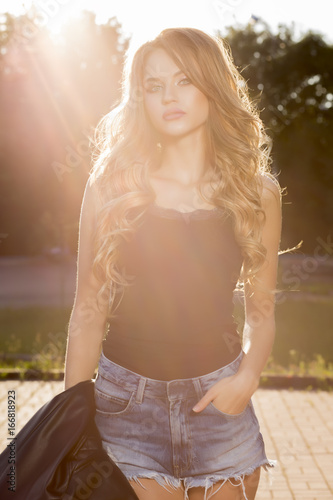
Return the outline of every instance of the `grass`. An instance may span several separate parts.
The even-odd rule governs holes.
[[[279,374],[309,375],[319,377],[333,376],[333,360],[332,337],[333,313],[333,297],[328,296],[327,300],[315,302],[303,300],[287,300],[276,307],[277,332],[273,351],[265,370],[266,373]],[[0,360],[0,368],[12,367],[26,369],[36,369],[44,371],[56,368],[63,369],[66,344],[67,327],[71,310],[67,308],[51,308],[35,307],[23,309],[0,309],[0,350],[3,354]],[[34,360],[14,359],[17,354],[28,354],[34,356]],[[236,319],[242,324],[242,316],[241,307],[237,305],[235,311]]]
[[[35,369],[44,371],[59,368],[63,368],[66,345],[67,331],[67,326],[69,321],[71,310],[70,308],[54,308],[32,307],[21,309],[4,309],[0,310],[0,322],[1,326],[0,335],[0,350],[2,354],[2,358],[0,361],[0,367],[4,368]],[[28,361],[24,359],[24,355],[28,355],[34,358]]]
[[[300,283],[302,284],[298,287],[300,292],[311,293],[321,295],[330,295],[330,294],[332,290],[332,284],[330,283]]]
[[[281,365],[276,362],[272,355],[270,358],[265,369],[265,374],[274,374],[278,375],[281,374],[291,376],[311,376],[322,379],[333,376],[333,363],[325,361],[322,355],[318,354],[314,355],[314,358],[310,361],[305,361],[301,359],[302,357],[301,353],[295,350],[289,350],[289,357],[290,361],[287,367]]]
[[[298,365],[302,362],[308,363],[315,360],[321,355],[327,364],[333,362],[332,336],[333,326],[333,296],[326,300],[318,302],[296,301],[289,301],[277,306],[276,312],[277,326],[277,331],[273,353],[274,359],[279,362],[285,365],[290,363],[294,364],[296,360],[295,357],[290,360],[290,352],[298,352],[297,359]]]

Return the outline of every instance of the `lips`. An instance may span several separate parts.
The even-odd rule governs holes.
[[[185,112],[179,109],[175,108],[176,109],[171,109],[167,111],[165,111],[163,115],[163,119],[167,121],[174,120],[178,119],[185,115]]]

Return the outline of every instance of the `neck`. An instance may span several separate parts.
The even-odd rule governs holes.
[[[180,138],[169,138],[163,142],[162,160],[158,171],[158,175],[172,179],[182,184],[189,186],[197,183],[203,176],[206,170],[207,163],[206,154],[206,150],[203,138],[202,130],[198,130],[197,132]]]

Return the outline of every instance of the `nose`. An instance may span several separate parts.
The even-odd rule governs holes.
[[[171,84],[165,84],[163,92],[162,99],[163,104],[168,104],[168,103],[177,101],[177,95],[175,85]]]

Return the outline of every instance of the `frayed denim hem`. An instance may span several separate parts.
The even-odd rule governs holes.
[[[134,481],[138,484],[144,489],[148,489],[141,483],[140,479],[154,479],[158,484],[164,488],[170,493],[177,489],[182,488],[182,480],[156,472],[143,472],[136,474],[125,474],[128,481]]]
[[[217,474],[203,478],[184,478],[185,494],[185,500],[189,500],[188,493],[188,489],[195,487],[202,487],[205,489],[204,494],[204,500],[208,500],[216,494],[228,480],[232,486],[239,487],[241,485],[244,497],[244,500],[248,500],[245,489],[244,481],[245,477],[250,475],[254,473],[259,467],[263,467],[265,471],[270,472],[268,469],[276,466],[276,462],[272,460],[265,459],[265,460],[255,465],[236,475],[235,474],[226,476],[225,475]],[[221,482],[221,485],[213,492],[213,487],[217,482]]]
[[[142,488],[147,489],[139,479],[154,479],[156,482],[170,493],[177,489],[184,489],[184,500],[189,500],[188,492],[191,488],[198,487],[204,488],[204,500],[208,500],[218,492],[227,481],[233,486],[237,487],[241,486],[244,496],[244,500],[248,500],[245,489],[244,481],[245,477],[254,473],[257,468],[263,467],[266,472],[270,473],[269,469],[275,467],[277,461],[270,460],[266,460],[250,468],[245,471],[236,475],[225,476],[217,474],[203,478],[182,478],[178,479],[172,476],[165,475],[157,472],[143,472],[136,474],[125,474],[128,481],[134,481],[142,487]],[[213,486],[221,480],[221,485],[213,492]]]

